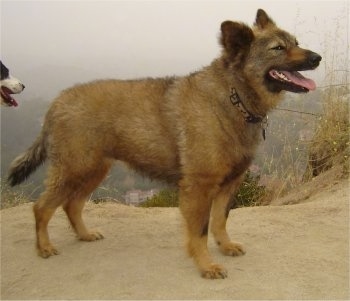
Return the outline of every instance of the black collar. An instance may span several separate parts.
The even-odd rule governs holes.
[[[242,114],[244,118],[247,123],[252,123],[254,124],[261,123],[262,130],[262,134],[265,141],[265,136],[267,125],[268,116],[267,115],[263,116],[258,115],[254,115],[247,110],[240,98],[235,88],[231,88],[231,91],[230,100],[233,105],[237,107]]]
[[[259,123],[264,122],[267,118],[267,116],[264,116],[254,115],[247,110],[240,98],[235,88],[232,88],[231,91],[230,100],[232,104],[238,108],[243,115],[244,118],[246,122],[251,123]]]

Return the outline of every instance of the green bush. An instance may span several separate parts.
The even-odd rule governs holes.
[[[263,197],[265,196],[266,192],[265,186],[259,185],[260,175],[254,175],[249,171],[245,174],[245,178],[238,191],[234,197],[235,201],[235,207],[243,207],[256,206],[260,204]]]
[[[154,197],[149,198],[144,202],[139,205],[141,207],[178,207],[179,203],[178,198],[178,191],[174,189],[163,189],[165,190],[161,190],[158,194],[153,196]]]

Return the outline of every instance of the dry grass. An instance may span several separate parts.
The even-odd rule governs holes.
[[[343,169],[343,176],[346,177],[349,173],[349,164],[350,148],[349,135],[350,131],[349,116],[349,92],[346,88],[342,89],[336,89],[331,87],[324,95],[323,104],[323,114],[318,123],[313,140],[311,142],[309,150],[309,158],[308,167],[304,176],[304,181],[307,181],[325,171],[335,166],[341,165]]]
[[[23,191],[15,190],[11,190],[9,186],[4,182],[6,181],[1,180],[1,198],[0,209],[4,209],[17,206],[22,204],[27,203],[30,201],[26,195]]]
[[[309,124],[304,127],[313,131],[313,136],[305,140],[301,140],[296,136],[288,135],[287,131],[292,132],[285,121],[281,121],[281,128],[286,127],[286,132],[281,131],[270,133],[282,142],[283,146],[278,152],[267,155],[263,163],[263,172],[261,176],[261,182],[266,188],[266,193],[260,204],[267,205],[275,200],[288,194],[310,180],[324,172],[334,168],[342,172],[330,173],[335,178],[327,178],[330,183],[336,183],[339,178],[347,178],[349,175],[349,167],[350,147],[349,136],[350,132],[349,111],[349,100],[350,94],[349,85],[331,85],[326,89],[322,91],[319,101],[322,107],[319,117],[312,116],[309,120]],[[304,111],[311,111],[309,108]]]

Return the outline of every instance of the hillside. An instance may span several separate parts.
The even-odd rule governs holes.
[[[88,204],[85,211],[86,222],[93,228],[98,228],[107,239],[92,243],[79,242],[75,239],[62,210],[57,211],[50,225],[51,238],[63,254],[45,260],[36,256],[34,248],[34,230],[31,206],[27,204],[1,211],[2,238],[1,255],[1,299],[211,299],[349,299],[349,189],[348,180],[338,180],[335,184],[324,186],[322,190],[310,192],[306,198],[302,198],[306,203],[291,205],[241,208],[231,211],[228,223],[228,230],[232,237],[245,244],[248,253],[244,257],[232,258],[220,256],[210,236],[210,249],[217,261],[225,265],[229,273],[228,279],[214,281],[201,279],[192,262],[184,252],[182,219],[177,208],[136,208],[112,203]],[[301,186],[288,198],[297,200],[305,189]]]

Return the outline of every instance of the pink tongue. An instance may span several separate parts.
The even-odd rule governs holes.
[[[16,107],[18,106],[18,104],[14,98],[12,98],[12,105]]]
[[[314,81],[310,79],[305,77],[301,74],[299,72],[279,71],[282,73],[290,80],[295,84],[300,86],[304,87],[309,90],[314,90],[316,89],[316,85]]]

